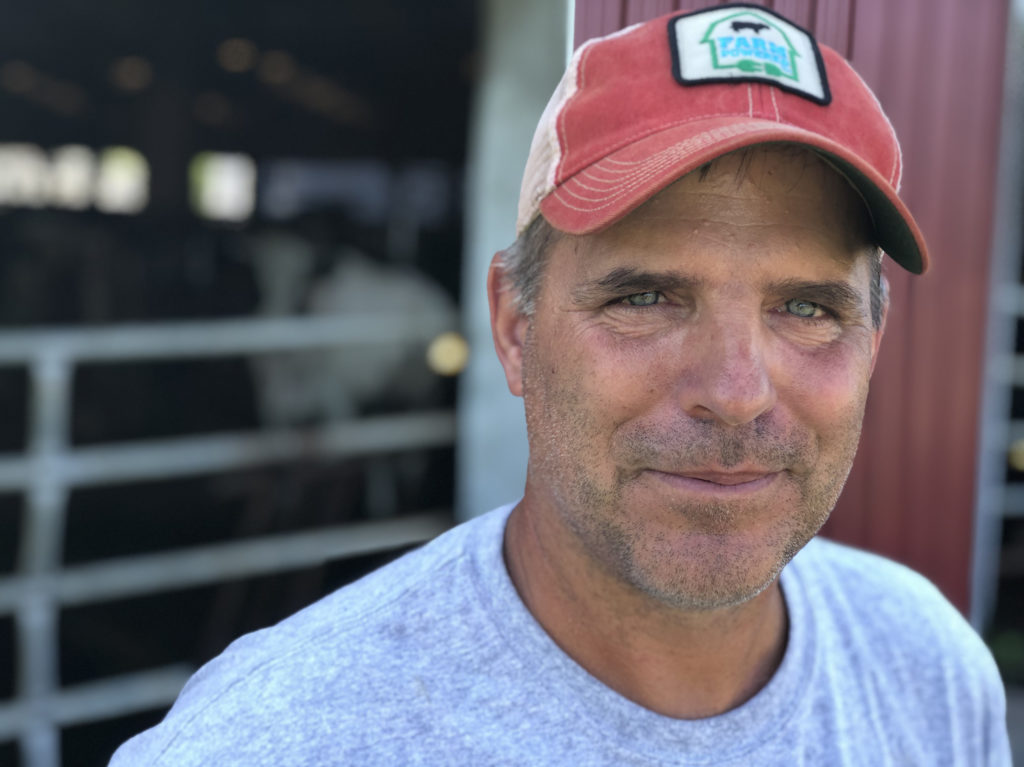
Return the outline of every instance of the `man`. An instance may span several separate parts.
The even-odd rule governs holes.
[[[524,398],[531,450],[523,499],[464,525],[272,628],[244,637],[194,676],[163,723],[121,747],[113,764],[638,765],[1009,765],[1002,686],[988,651],[956,611],[925,580],[892,562],[813,538],[836,502],[854,457],[870,378],[884,329],[888,298],[880,262],[883,251],[913,273],[928,266],[923,238],[896,193],[901,165],[896,138],[868,88],[839,56],[784,19],[759,7],[722,6],[693,14],[662,18],[589,44],[577,52],[538,126],[524,178],[517,243],[494,259],[488,283],[495,345],[511,391]]]

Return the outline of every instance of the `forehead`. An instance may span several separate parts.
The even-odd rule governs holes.
[[[620,221],[599,233],[578,237],[566,236],[552,254],[575,263],[577,270],[587,273],[639,259],[656,268],[659,261],[698,270],[752,273],[758,271],[772,277],[817,276],[813,273],[848,272],[874,254],[871,222],[865,204],[847,180],[814,153],[795,147],[767,147],[733,153],[675,182]]]

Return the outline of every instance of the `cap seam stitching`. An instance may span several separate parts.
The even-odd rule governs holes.
[[[582,212],[596,212],[608,207],[620,198],[627,196],[647,179],[657,176],[665,166],[670,165],[675,157],[688,154],[692,149],[681,151],[678,145],[673,145],[657,153],[658,162],[652,163],[650,159],[632,162],[616,161],[606,157],[594,165],[603,162],[615,162],[619,164],[641,166],[637,171],[622,170],[617,179],[608,179],[605,183],[612,185],[605,188],[592,187],[582,182],[581,177],[602,181],[593,175],[593,165],[586,167],[555,189],[553,194],[563,206]],[[570,204],[568,197],[587,203],[600,201],[601,204],[585,208]],[[595,200],[577,193],[579,189],[597,192],[601,196]],[[616,170],[603,165],[601,169],[615,175]],[[738,136],[757,132],[757,130],[734,134]]]
[[[578,94],[584,90],[586,84],[584,80],[584,64],[594,46],[587,46],[581,51],[576,64],[576,75],[573,79],[575,86],[573,93],[567,99],[556,119],[556,129],[560,148],[564,148],[557,164],[553,178],[556,190],[560,186],[558,179],[562,177],[569,151],[565,124],[566,116],[569,111],[569,105]]]
[[[571,209],[584,212],[601,210],[610,206],[617,200],[629,194],[645,180],[659,175],[661,169],[670,164],[675,156],[688,154],[688,151],[679,152],[678,145],[659,153],[659,162],[655,164],[648,164],[639,172],[633,173],[624,184],[620,183],[612,189],[612,193],[601,197],[603,204],[586,208],[582,208],[571,204],[563,195],[570,195],[580,201],[588,201],[588,198],[578,194],[564,184],[556,188],[553,193],[563,205]],[[589,188],[596,192],[600,190],[588,187],[577,180],[575,184],[583,188]],[[586,169],[580,173],[589,173]]]
[[[687,119],[664,123],[650,129],[640,130],[623,137],[622,141],[616,146],[607,151],[595,160],[582,163],[580,169],[566,176],[565,180],[555,185],[555,189],[568,182],[579,173],[595,164],[606,160],[623,164],[631,164],[626,161],[611,160],[607,155],[621,150],[639,140],[669,129],[695,122],[712,118],[747,117],[747,113],[740,111],[734,112],[718,112],[689,117]],[[801,126],[780,119],[779,122],[804,130]],[[564,158],[560,161],[564,164]]]
[[[895,154],[888,179],[889,185],[898,193],[902,177],[902,150],[894,127],[888,115],[883,108],[880,100],[874,90],[869,87],[864,79],[849,63],[844,61],[848,69],[852,74],[857,82],[866,92],[873,102],[879,115],[883,118],[888,129],[890,139],[895,148]]]

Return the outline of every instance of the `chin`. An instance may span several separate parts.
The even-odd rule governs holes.
[[[653,545],[632,548],[625,577],[635,588],[661,603],[677,609],[689,611],[708,611],[735,607],[754,599],[776,582],[783,568],[813,535],[777,536],[774,545],[766,545],[766,534],[762,531],[743,534],[690,535],[669,548],[664,546],[666,538],[657,536]]]
[[[739,583],[726,581],[679,584],[674,584],[661,590],[645,589],[647,595],[668,606],[678,610],[689,612],[709,612],[734,608],[753,600],[776,582],[779,574],[775,573],[760,581]]]

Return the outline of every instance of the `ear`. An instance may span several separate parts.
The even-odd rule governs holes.
[[[497,354],[504,371],[509,389],[514,396],[522,396],[522,366],[524,345],[529,319],[519,311],[514,290],[506,276],[502,262],[502,251],[493,256],[488,275],[487,284],[492,334]]]
[[[890,303],[889,298],[890,293],[888,280],[883,273],[880,277],[881,303],[881,314],[878,326],[875,330],[872,342],[871,373],[873,374],[886,324],[889,307]]]

